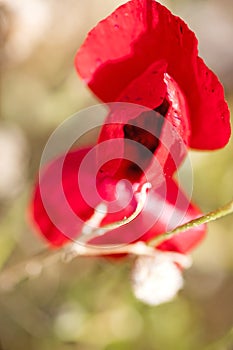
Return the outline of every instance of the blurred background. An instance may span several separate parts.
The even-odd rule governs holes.
[[[18,268],[10,269],[46,248],[46,243],[29,228],[26,217],[28,203],[44,146],[50,134],[63,120],[81,109],[97,103],[95,99],[77,76],[73,66],[74,55],[90,29],[100,20],[125,1],[87,0],[0,0],[1,46],[0,60],[1,98],[0,125],[0,269],[4,272],[0,277],[0,350],[131,350],[190,350],[195,349],[218,350],[233,350],[233,216],[227,217],[209,225],[208,236],[205,241],[193,254],[194,265],[185,275],[185,288],[173,302],[156,307],[149,307],[134,299],[130,286],[130,272],[132,259],[128,258],[117,262],[98,258],[77,258],[67,265],[46,257],[43,264],[33,263],[26,266],[26,275],[21,277]],[[196,33],[199,39],[200,54],[218,75],[224,86],[229,106],[233,110],[233,0],[171,0],[160,2],[165,4],[175,13],[183,18]],[[206,212],[214,209],[233,199],[233,140],[225,149],[213,152],[190,152],[194,174],[193,200]],[[2,277],[7,269],[7,278]]]

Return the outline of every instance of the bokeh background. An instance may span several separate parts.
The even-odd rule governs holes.
[[[77,76],[73,66],[74,55],[89,30],[101,19],[125,1],[113,0],[0,0],[1,42],[0,66],[1,92],[0,131],[0,268],[2,272],[0,276],[0,350],[7,350],[159,350],[190,350],[194,349],[217,350],[233,350],[233,215],[209,224],[208,236],[204,243],[193,253],[194,266],[185,273],[186,287],[173,302],[156,307],[146,306],[133,298],[130,285],[131,258],[115,261],[98,258],[77,258],[68,264],[57,262],[53,254],[45,254],[45,258],[26,265],[23,275],[21,263],[46,248],[45,242],[37,235],[33,233],[26,220],[26,213],[34,179],[38,171],[41,154],[48,137],[63,120],[81,109],[97,103],[95,99]],[[185,20],[198,36],[201,56],[218,75],[224,85],[229,106],[233,110],[233,0],[171,0],[162,2]],[[190,152],[194,175],[193,199],[206,213],[233,199],[233,141],[225,149],[213,152]]]

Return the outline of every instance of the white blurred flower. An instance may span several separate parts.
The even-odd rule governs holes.
[[[183,286],[182,270],[174,263],[178,263],[182,268],[191,266],[191,259],[188,257],[178,253],[162,252],[156,252],[154,256],[142,256],[137,259],[134,265],[132,273],[132,286],[135,297],[148,305],[157,305],[172,300]]]
[[[51,10],[49,1],[37,0],[0,0],[0,4],[6,5],[12,14],[12,24],[11,30],[6,46],[6,53],[10,60],[21,61],[27,58],[30,54],[34,48],[37,43],[42,39],[50,23],[51,17]]]

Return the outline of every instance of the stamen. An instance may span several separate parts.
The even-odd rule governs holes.
[[[86,236],[91,234],[93,231],[93,229],[95,229],[99,227],[102,220],[103,220],[107,213],[107,208],[106,204],[102,203],[101,203],[94,209],[94,213],[90,218],[90,219],[86,221],[82,229],[82,234]]]
[[[103,218],[107,215],[107,207],[105,206],[101,214],[97,209],[97,207],[99,211],[99,206],[96,207],[93,216],[88,220],[84,226],[84,231],[78,239],[78,242],[82,243],[86,243],[92,239],[103,235],[110,231],[125,225],[129,223],[135,219],[141,212],[144,208],[147,197],[147,191],[152,187],[150,183],[146,183],[141,186],[140,192],[136,193],[135,196],[138,200],[138,204],[135,211],[127,219],[127,217],[120,221],[114,222],[101,227],[99,227]]]

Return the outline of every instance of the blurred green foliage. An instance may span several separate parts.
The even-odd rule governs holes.
[[[41,274],[22,280],[12,289],[0,283],[0,350],[70,350],[74,349],[87,350],[229,350],[233,349],[233,217],[230,216],[209,225],[209,234],[205,241],[194,253],[194,266],[185,274],[186,284],[184,289],[173,302],[156,307],[149,307],[135,300],[130,289],[130,269],[133,258],[123,259],[119,261],[93,258],[78,258],[67,264],[49,262],[43,269]],[[27,223],[26,212],[34,180],[38,170],[41,153],[48,137],[59,123],[77,111],[97,102],[76,75],[73,65],[75,52],[90,28],[123,1],[71,0],[61,2],[37,0],[7,1],[2,0],[0,4],[3,40],[1,44],[4,50],[1,56],[1,107],[0,126],[17,127],[23,134],[28,147],[22,167],[13,168],[13,172],[20,171],[25,172],[20,188],[12,193],[14,182],[9,183],[9,190],[0,195],[0,267],[4,270],[35,254],[46,246],[44,242],[32,232]],[[194,175],[193,199],[205,212],[216,208],[233,198],[233,164],[232,159],[233,141],[225,149],[214,152],[190,152]],[[200,11],[200,4],[216,7],[220,6],[225,12],[232,13],[232,2],[224,0],[220,5],[216,0],[204,1],[178,1],[166,1],[177,13],[186,15],[188,21],[197,4],[196,11]],[[233,77],[228,80],[227,97],[233,111]],[[221,60],[221,52],[216,52],[216,60]],[[201,31],[198,36],[202,42]],[[221,74],[225,73],[223,64]]]

